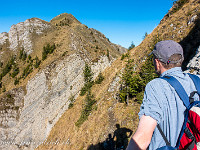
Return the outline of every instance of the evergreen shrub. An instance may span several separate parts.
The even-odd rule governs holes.
[[[93,95],[92,95],[90,91],[89,90],[86,96],[85,103],[83,106],[83,107],[80,118],[78,120],[75,124],[77,127],[80,127],[83,123],[85,121],[89,118],[88,117],[90,114],[93,108],[93,106],[96,102],[96,100],[95,100]]]

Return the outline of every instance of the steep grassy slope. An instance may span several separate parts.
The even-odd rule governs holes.
[[[58,141],[60,143],[44,143],[37,149],[70,149],[75,150],[90,149],[99,149],[100,144],[105,141],[109,134],[113,135],[116,130],[115,124],[120,124],[122,128],[130,129],[134,132],[137,126],[138,121],[137,114],[139,110],[139,104],[138,104],[132,100],[129,106],[123,104],[118,102],[116,98],[116,94],[119,86],[114,91],[110,92],[110,88],[113,84],[114,81],[116,81],[117,77],[125,66],[125,60],[121,61],[119,57],[103,74],[105,79],[101,85],[97,85],[92,88],[93,93],[97,101],[96,105],[96,109],[93,110],[88,119],[79,128],[75,126],[75,123],[78,119],[80,115],[83,101],[84,101],[84,97],[78,97],[74,105],[74,107],[67,111],[65,113],[60,119],[55,126],[48,137],[47,142],[54,142]],[[164,17],[161,21],[159,25],[154,29],[152,33],[148,35],[140,45],[130,51],[130,56],[134,61],[138,71],[140,70],[140,66],[143,64],[147,57],[147,55],[153,48],[156,42],[162,40],[174,40],[178,42],[183,46],[184,50],[185,60],[183,67],[184,69],[188,61],[192,56],[199,45],[200,45],[199,41],[200,34],[199,29],[200,25],[199,22],[200,4],[199,6],[200,1],[192,0],[187,1],[179,1],[184,3],[178,3],[174,5]],[[62,143],[64,140],[64,144]]]

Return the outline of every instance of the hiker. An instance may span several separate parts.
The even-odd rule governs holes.
[[[143,102],[140,108],[139,117],[140,121],[137,129],[135,133],[132,137],[127,148],[127,150],[147,149],[151,150],[155,150],[161,147],[166,146],[166,143],[158,129],[157,125],[159,124],[160,127],[167,139],[170,143],[172,147],[175,147],[180,132],[184,121],[184,111],[187,109],[173,87],[166,81],[160,78],[156,78],[148,83],[146,86],[144,94]],[[181,84],[188,95],[193,91],[197,91],[196,90],[195,86],[188,74],[182,72],[181,66],[184,58],[183,54],[183,50],[181,45],[171,40],[167,40],[165,41],[161,41],[156,44],[151,54],[153,54],[153,62],[155,69],[156,73],[161,77],[167,76],[171,76],[178,80]]]
[[[115,146],[117,150],[120,149],[126,150],[124,149],[127,147],[128,143],[128,139],[132,134],[132,130],[131,130],[127,128],[121,128],[119,124],[116,124],[116,128],[117,128],[114,132],[113,139],[117,139],[115,141]]]
[[[114,150],[114,141],[111,134],[109,134],[108,137],[104,143],[103,142],[104,148],[106,150]]]

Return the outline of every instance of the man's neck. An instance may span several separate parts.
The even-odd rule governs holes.
[[[160,69],[161,69],[160,72],[162,74],[166,71],[170,69],[167,69],[162,66]]]

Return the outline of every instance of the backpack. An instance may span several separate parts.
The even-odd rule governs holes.
[[[180,133],[175,147],[172,147],[158,124],[157,127],[163,138],[165,140],[166,146],[156,149],[159,150],[197,150],[197,143],[200,142],[200,95],[200,78],[195,75],[189,74],[188,74],[193,81],[195,85],[197,91],[195,91],[191,92],[189,98],[183,87],[178,80],[171,76],[167,76],[161,77],[163,79],[167,81],[176,91],[180,98],[183,102],[186,108],[184,116],[184,122]],[[199,101],[194,101],[194,96],[198,96]]]

